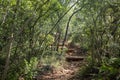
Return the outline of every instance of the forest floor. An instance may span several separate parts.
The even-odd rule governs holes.
[[[84,61],[85,57],[85,56],[82,52],[80,48],[73,47],[69,47],[67,51],[66,52],[65,62],[61,63],[64,65],[60,65],[63,67],[58,69],[53,69],[52,71],[47,73],[47,71],[45,74],[41,75],[36,79],[39,80],[77,80],[73,78],[77,73],[82,65],[85,64],[85,59]]]

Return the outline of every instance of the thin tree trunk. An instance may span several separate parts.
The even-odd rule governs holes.
[[[15,26],[14,22],[13,20],[13,23],[14,26],[13,28],[11,28],[11,32],[8,46],[7,47],[7,53],[5,66],[3,72],[3,76],[2,74],[1,80],[6,80],[7,76],[7,74],[9,67],[10,60],[11,52],[13,42],[13,38],[14,34],[13,36],[14,27],[15,27],[16,25]],[[20,0],[16,0],[16,7],[14,13],[15,14],[13,18],[13,19],[14,20],[15,20],[16,16],[17,10],[18,9]]]
[[[13,41],[13,32],[10,37],[9,43],[7,49],[8,49],[7,52],[7,56],[5,65],[3,73],[1,80],[5,80],[7,76],[7,73],[9,68],[10,58],[11,52]]]
[[[57,47],[56,51],[60,50],[59,49],[59,45],[61,37],[61,36],[60,27],[58,33],[59,33],[57,43]]]
[[[48,33],[46,33],[45,37],[40,44],[42,44],[39,46],[43,46],[42,45],[46,39],[47,36],[56,28],[58,23],[62,20],[67,13],[78,3],[78,1],[74,3],[63,15],[59,18],[55,24]]]
[[[86,4],[79,9],[72,13],[70,17],[69,18],[69,19],[67,23],[66,29],[65,36],[63,40],[62,47],[62,51],[63,49],[63,47],[66,41],[68,32],[70,22],[73,16],[78,12],[82,10],[82,9]]]

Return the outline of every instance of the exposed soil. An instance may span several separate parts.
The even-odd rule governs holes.
[[[73,79],[73,76],[76,74],[80,67],[81,66],[85,63],[84,62],[85,55],[82,53],[80,48],[72,47],[68,47],[68,50],[66,52],[66,59],[64,63],[63,64],[65,65],[62,65],[63,67],[59,69],[57,69],[53,68],[53,70],[49,72],[46,72],[41,75],[38,76],[36,80],[70,80],[72,78],[72,80],[74,80],[76,79]]]

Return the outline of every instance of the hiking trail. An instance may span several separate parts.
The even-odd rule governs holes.
[[[85,56],[84,52],[85,51],[80,48],[81,47],[76,46],[78,47],[74,46],[70,46],[66,48],[68,48],[68,50],[66,52],[65,61],[62,66],[64,66],[62,68],[58,69],[57,70],[53,68],[52,71],[43,73],[43,74],[36,77],[38,78],[34,80],[73,80],[73,78],[75,75],[79,70],[82,65],[86,63],[85,62],[84,60],[86,56]]]

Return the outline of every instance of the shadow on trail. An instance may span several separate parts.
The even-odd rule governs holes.
[[[37,72],[40,74],[33,80],[68,80],[72,78],[73,80],[73,78],[79,70],[79,68],[83,65],[85,61],[84,60],[86,56],[84,53],[84,49],[83,51],[79,46],[71,46],[73,45],[67,46],[68,50],[67,49],[65,56],[66,54],[65,59],[65,60],[62,64],[61,63],[62,67],[58,69],[56,69],[52,66],[42,66],[44,70],[45,67],[46,71],[43,70],[43,72]]]

